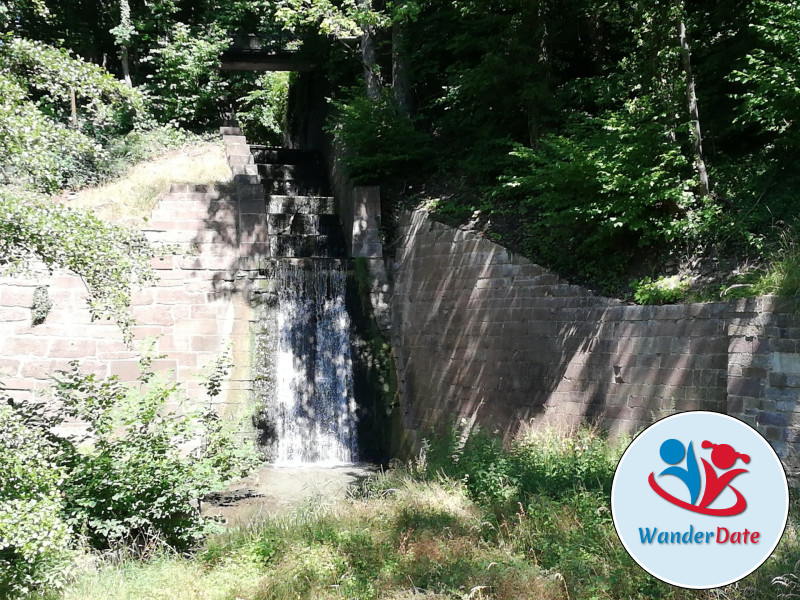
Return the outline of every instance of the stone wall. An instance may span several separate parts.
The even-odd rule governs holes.
[[[337,212],[342,225],[348,256],[366,261],[370,277],[370,299],[372,312],[382,330],[387,331],[390,325],[389,300],[389,291],[390,287],[384,259],[381,235],[381,195],[379,186],[355,186],[346,172],[345,162],[346,150],[330,136],[326,142],[323,153],[325,157],[327,174],[334,194]]]
[[[406,427],[417,431],[465,418],[512,436],[521,424],[569,426],[591,419],[616,432],[633,432],[670,412],[700,409],[730,413],[752,424],[786,457],[797,448],[800,411],[795,412],[800,391],[800,317],[779,307],[774,299],[664,306],[634,306],[591,294],[472,232],[456,229],[431,221],[424,211],[404,213],[399,227],[393,273],[392,340],[397,359],[401,403]]]
[[[84,369],[103,377],[116,374],[124,382],[136,381],[138,368],[136,348],[147,338],[157,338],[156,350],[166,356],[154,363],[155,370],[182,383],[194,405],[206,401],[201,382],[209,364],[228,346],[232,348],[236,367],[223,385],[223,392],[215,401],[218,412],[239,419],[248,408],[251,387],[250,358],[252,310],[248,298],[253,279],[257,278],[260,257],[266,253],[266,227],[264,195],[245,139],[239,135],[223,135],[235,181],[214,186],[174,185],[160,200],[143,232],[154,243],[172,245],[177,252],[153,260],[159,279],[156,284],[133,294],[134,348],[127,348],[115,323],[92,322],[86,303],[86,288],[79,276],[62,271],[52,277],[0,279],[0,384],[14,399],[29,400],[46,396],[55,370],[66,369],[70,360],[78,360]],[[32,326],[31,318],[32,298],[36,285],[47,285],[53,307],[43,324]],[[223,133],[237,133],[226,128]]]

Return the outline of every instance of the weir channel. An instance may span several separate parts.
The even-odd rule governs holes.
[[[340,224],[324,176],[320,156],[312,151],[250,146],[266,194],[268,259],[264,264],[259,318],[254,347],[254,392],[259,410],[255,419],[260,445],[266,459],[276,466],[329,465],[354,463],[358,458],[356,416],[350,343],[350,319],[345,306],[348,262]]]

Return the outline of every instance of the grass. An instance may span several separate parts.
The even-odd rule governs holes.
[[[101,186],[84,189],[72,195],[62,196],[61,200],[70,206],[89,209],[102,218],[117,222],[123,221],[135,225],[141,224],[150,214],[162,194],[167,192],[171,183],[208,184],[230,180],[231,174],[221,142],[207,142],[191,141],[180,148],[169,150],[129,168],[122,176]]]
[[[310,502],[297,510],[212,537],[192,558],[163,554],[145,563],[133,560],[107,561],[82,569],[58,598],[65,600],[146,599],[288,600],[292,599],[405,600],[551,600],[650,599],[756,600],[800,593],[800,581],[795,574],[800,556],[800,505],[793,503],[786,533],[774,555],[756,572],[733,586],[705,592],[680,589],[659,582],[639,568],[622,548],[611,521],[605,477],[608,464],[612,469],[625,443],[614,446],[595,432],[583,430],[572,436],[530,433],[506,450],[486,436],[474,436],[459,450],[457,435],[428,447],[427,457],[366,480],[347,499],[336,503]],[[500,458],[494,478],[466,477]],[[480,491],[492,482],[502,482],[506,491],[493,494]],[[521,455],[530,465],[524,476],[513,477]],[[538,472],[554,473],[556,483],[545,484]],[[445,457],[449,457],[452,473],[443,475]]]
[[[212,567],[191,559],[175,555],[162,555],[143,563],[133,559],[100,561],[96,566],[83,568],[75,580],[60,597],[64,600],[85,600],[107,598],[119,600],[226,600],[248,595],[264,575],[259,565],[245,556],[232,556]]]

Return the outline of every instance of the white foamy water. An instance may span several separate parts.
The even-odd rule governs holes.
[[[266,415],[274,428],[273,459],[276,466],[318,465],[352,463],[356,458],[356,434],[349,332],[350,321],[345,308],[345,292],[346,274],[340,261],[314,261],[312,266],[278,260],[274,275],[277,285],[276,323],[275,378],[273,392],[266,400]]]

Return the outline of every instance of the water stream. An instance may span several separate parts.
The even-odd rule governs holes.
[[[271,274],[272,301],[265,308],[261,331],[267,336],[261,343],[267,378],[271,381],[262,397],[264,407],[260,418],[266,422],[270,434],[266,443],[268,456],[276,466],[327,465],[350,463],[356,460],[356,427],[350,343],[350,320],[345,307],[346,261],[316,258],[299,260],[277,259]]]

